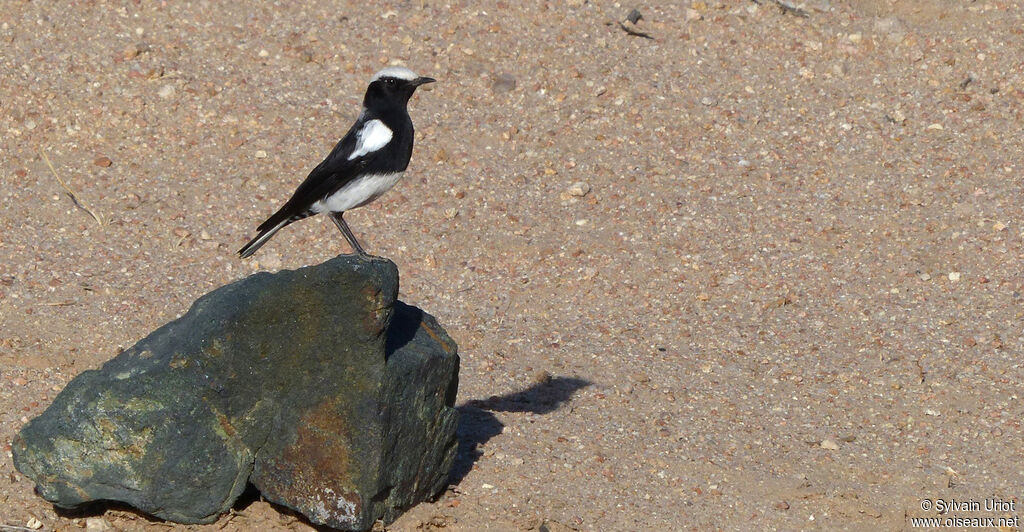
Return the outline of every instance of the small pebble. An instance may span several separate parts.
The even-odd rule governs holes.
[[[34,517],[28,519],[26,523],[26,527],[33,530],[39,530],[43,525],[41,521]]]
[[[629,375],[629,379],[634,382],[641,383],[645,383],[650,381],[650,377],[646,374],[642,372],[634,372]]]
[[[874,26],[875,31],[885,35],[887,40],[891,43],[898,43],[902,41],[907,33],[904,25],[901,20],[896,17],[887,17],[875,21]]]
[[[950,272],[948,275],[948,279],[951,281],[956,282],[960,281],[961,277],[961,273],[959,272]]]
[[[174,96],[176,91],[174,85],[165,85],[159,89],[158,94],[159,97],[166,99],[170,98]]]
[[[264,159],[268,157],[268,155],[266,151],[262,150],[259,150],[255,151],[254,156],[257,159]]]
[[[122,56],[124,60],[129,60],[133,59],[139,55],[140,51],[139,46],[133,44],[126,47],[122,52]]]
[[[451,220],[457,217],[459,213],[459,210],[455,208],[449,208],[444,211],[444,214],[445,218]]]
[[[513,91],[516,87],[517,81],[511,74],[505,73],[495,75],[492,84],[492,91],[496,93],[504,93]]]
[[[586,182],[579,181],[573,184],[569,187],[568,192],[571,196],[578,197],[584,197],[589,193],[591,189],[590,185]]]
[[[262,58],[266,58],[270,55],[269,51],[265,49],[261,49],[258,53],[258,56]]]
[[[268,253],[262,258],[262,262],[260,265],[261,268],[268,270],[274,271],[278,270],[282,267],[283,263],[282,258],[279,253],[273,252],[272,253]]]
[[[86,530],[92,532],[103,532],[113,530],[113,526],[105,519],[101,517],[91,517],[86,519]]]
[[[827,450],[838,450],[839,448],[838,443],[830,439],[825,439],[820,442],[820,447]]]
[[[23,377],[15,377],[12,381],[13,384],[19,386],[23,386],[27,385],[28,381]]]
[[[112,165],[112,161],[109,157],[101,156],[94,159],[94,165],[102,167],[109,167]]]

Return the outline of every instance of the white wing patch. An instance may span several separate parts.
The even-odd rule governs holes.
[[[311,206],[311,210],[317,213],[325,212],[342,212],[359,207],[371,202],[393,187],[401,178],[403,174],[400,172],[383,174],[369,174],[363,175],[348,183],[336,192],[328,197],[316,202]]]
[[[374,119],[365,123],[357,133],[356,145],[352,153],[349,155],[348,160],[352,160],[380,149],[387,145],[393,137],[393,132],[383,122],[378,119]]]

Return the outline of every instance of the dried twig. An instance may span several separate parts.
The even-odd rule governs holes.
[[[43,150],[39,152],[54,176],[70,198],[75,206],[89,214],[98,224],[102,226],[103,222],[100,216],[79,200],[75,193],[63,180],[56,171],[53,165]]]
[[[230,515],[219,525],[218,530],[222,530],[234,519],[237,514],[235,510],[231,508]]]
[[[20,526],[12,525],[0,524],[0,532],[37,532],[37,530],[31,528]]]

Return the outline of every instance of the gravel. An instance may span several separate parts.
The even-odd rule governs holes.
[[[659,529],[900,529],[926,499],[1019,498],[1024,330],[1021,226],[1024,75],[1020,67],[1019,2],[792,2],[806,17],[767,2],[704,2],[621,5],[593,1],[538,4],[451,2],[334,3],[316,0],[299,4],[191,3],[14,3],[0,14],[0,133],[0,201],[0,444],[7,445],[25,418],[38,414],[73,375],[98,365],[181,312],[212,288],[264,268],[296,268],[348,251],[333,225],[316,217],[288,227],[247,263],[233,255],[352,124],[367,78],[384,65],[403,64],[439,80],[410,103],[418,144],[406,178],[385,197],[345,217],[370,252],[390,257],[402,268],[402,298],[436,315],[462,347],[463,450],[459,481],[438,501],[416,507],[392,526],[394,530]],[[13,470],[9,458],[0,462],[0,501],[6,524],[86,527],[85,518],[56,515]],[[308,526],[256,499],[208,530],[308,530]],[[120,530],[166,530],[120,508],[98,516]],[[634,6],[644,14],[636,27],[655,39],[636,38],[617,25]],[[80,203],[98,213],[101,225],[70,199],[41,156],[45,153]],[[580,197],[568,191],[581,181],[591,189]]]

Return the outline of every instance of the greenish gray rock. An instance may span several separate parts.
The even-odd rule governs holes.
[[[85,371],[70,382],[43,414],[27,423],[12,443],[16,468],[37,483],[38,494],[60,507],[72,507],[94,500],[121,501],[160,518],[183,523],[210,523],[231,507],[250,481],[267,499],[299,511],[315,523],[347,530],[365,530],[379,518],[389,523],[405,509],[438,493],[445,485],[456,452],[457,347],[432,316],[398,301],[398,269],[388,260],[342,256],[318,265],[274,274],[260,273],[215,290],[197,300],[186,315],[160,328],[97,370]]]

